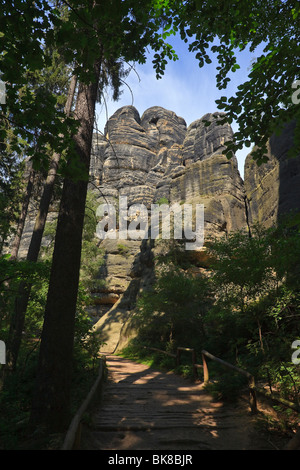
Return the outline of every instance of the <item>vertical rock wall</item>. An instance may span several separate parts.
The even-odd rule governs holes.
[[[151,107],[140,117],[135,107],[130,106],[119,109],[106,124],[105,135],[109,141],[105,149],[101,146],[102,177],[99,188],[106,200],[118,204],[118,196],[127,196],[128,205],[142,203],[149,209],[152,203],[163,201],[171,205],[175,203],[204,204],[205,238],[220,236],[242,227],[247,228],[247,221],[245,213],[245,193],[235,157],[230,162],[222,153],[225,142],[231,138],[232,131],[229,125],[217,125],[217,121],[223,114],[208,114],[187,127],[185,121],[173,112],[159,107]],[[153,273],[154,257],[158,249],[154,240],[145,240],[141,242],[130,240],[106,239],[100,243],[106,252],[106,262],[100,275],[105,276],[106,285],[98,295],[98,306],[102,298],[111,296],[113,306],[102,305],[102,316],[95,326],[106,343],[104,350],[112,351],[121,345],[120,340],[126,338],[125,328],[138,292],[151,282]],[[212,126],[206,127],[202,119],[213,119]],[[104,198],[98,197],[99,204],[104,202]]]
[[[266,227],[270,227],[278,222],[281,217],[292,211],[300,211],[300,155],[296,158],[288,158],[288,151],[293,145],[295,122],[290,122],[279,136],[273,135],[268,143],[267,162],[258,167],[249,153],[245,163],[244,185],[249,208],[249,220],[250,224],[258,223],[262,224]]]
[[[125,106],[117,111],[107,122],[104,135],[94,134],[90,173],[91,183],[89,189],[95,192],[98,204],[111,203],[118,209],[119,196],[127,196],[128,208],[133,204],[143,204],[150,210],[151,204],[164,201],[170,204],[204,204],[204,231],[205,241],[211,237],[219,237],[240,229],[248,230],[256,221],[268,227],[277,222],[279,217],[292,209],[300,211],[300,157],[292,160],[287,159],[288,149],[292,146],[294,127],[292,122],[279,137],[272,137],[269,142],[268,162],[259,167],[251,160],[251,154],[246,158],[244,180],[240,177],[236,157],[229,160],[222,154],[225,142],[231,139],[233,132],[228,124],[219,125],[218,120],[223,117],[223,113],[207,114],[187,127],[186,122],[173,112],[157,106],[149,108],[142,115],[132,106]],[[99,277],[106,282],[94,295],[95,303],[92,311],[97,321],[96,328],[102,331],[104,341],[108,341],[107,350],[111,351],[118,347],[122,330],[134,305],[138,291],[152,279],[155,247],[153,240],[121,240],[116,233],[116,239],[106,239],[99,242],[105,253],[105,263],[99,269]],[[21,248],[21,256],[26,255],[34,220],[34,210],[29,214]],[[206,120],[212,121],[211,126],[204,126]],[[197,259],[201,261],[201,252]],[[56,215],[51,212],[51,219]]]

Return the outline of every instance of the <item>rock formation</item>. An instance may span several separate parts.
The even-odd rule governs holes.
[[[151,203],[161,200],[168,201],[169,205],[178,204],[204,204],[204,228],[205,240],[211,237],[218,237],[239,229],[251,230],[251,225],[257,221],[267,226],[276,223],[279,213],[286,213],[291,207],[299,210],[300,202],[299,192],[300,160],[288,161],[286,155],[291,145],[293,127],[289,125],[281,137],[271,137],[269,145],[269,162],[259,167],[248,155],[245,166],[245,182],[241,179],[235,157],[229,160],[222,154],[225,142],[232,137],[232,129],[228,124],[218,125],[218,119],[222,117],[222,113],[207,114],[187,127],[185,121],[172,112],[159,107],[149,108],[141,118],[134,107],[125,107],[117,111],[107,123],[106,134],[110,142],[103,154],[103,166],[101,188],[104,194],[115,198],[119,195],[127,195],[129,204],[142,203],[149,207]],[[120,296],[116,304],[105,313],[95,326],[102,333],[104,341],[109,341],[104,349],[111,351],[121,346],[127,337],[127,322],[138,291],[150,282],[153,274],[154,256],[160,250],[159,245],[152,240],[145,240],[141,243],[126,240],[128,255],[123,264],[119,263],[121,254],[116,249],[117,241],[106,240],[102,243],[107,246],[108,276],[111,286],[122,278],[123,292],[119,291]],[[205,248],[198,253],[196,258],[198,265],[205,264]],[[205,126],[206,120],[212,121],[211,126]]]
[[[296,123],[292,122],[286,126],[280,136],[275,135],[271,137],[268,143],[268,161],[259,167],[248,154],[245,163],[244,185],[249,208],[249,222],[251,225],[257,222],[267,227],[271,227],[283,216],[287,214],[291,211],[299,211],[300,207],[300,158],[288,158],[288,151],[292,147],[295,124]]]
[[[187,127],[185,121],[174,113],[159,107],[151,107],[140,117],[136,109],[130,106],[119,109],[106,124],[105,136],[108,141],[105,148],[101,142],[98,153],[102,175],[98,189],[103,195],[98,198],[99,204],[106,202],[117,204],[119,196],[127,196],[129,205],[141,203],[149,209],[152,204],[160,201],[167,202],[172,208],[174,204],[204,204],[204,228],[205,238],[223,235],[229,231],[247,227],[244,186],[237,167],[237,161],[234,157],[230,162],[222,153],[225,142],[231,138],[232,131],[229,125],[217,125],[217,120],[222,117],[222,113],[207,114]],[[102,335],[103,341],[108,342],[104,348],[110,351],[120,346],[120,339],[126,338],[125,330],[131,310],[135,303],[137,293],[150,283],[153,275],[154,256],[163,247],[152,240],[137,241],[131,240],[117,240],[105,239],[100,243],[106,252],[106,259],[100,275],[105,276],[106,284],[99,294],[99,304],[101,297],[111,298],[111,309],[106,302],[97,312],[102,315],[95,327]],[[205,253],[200,250],[197,259],[197,263],[205,262]],[[204,120],[213,119],[210,127],[205,126]],[[92,173],[96,175],[95,164]]]
[[[300,209],[300,158],[287,160],[287,151],[292,146],[293,124],[288,126],[280,137],[272,137],[269,142],[268,162],[259,167],[252,161],[251,154],[246,158],[244,182],[240,176],[236,157],[229,160],[222,154],[225,142],[232,138],[232,130],[230,125],[217,123],[224,113],[207,114],[187,127],[186,122],[173,112],[157,106],[147,109],[141,117],[133,106],[126,106],[119,109],[108,121],[103,135],[94,134],[90,173],[91,181],[90,188],[96,196],[98,205],[113,204],[118,214],[118,203],[121,196],[127,197],[128,208],[135,204],[142,204],[149,210],[152,204],[166,202],[171,206],[204,204],[204,241],[240,229],[251,230],[252,223],[259,222],[266,226],[276,223],[280,215],[286,213],[291,209]],[[91,313],[95,316],[95,328],[101,332],[104,341],[109,341],[105,349],[112,351],[120,345],[120,340],[126,338],[125,329],[139,291],[151,281],[153,274],[154,256],[162,247],[151,239],[142,240],[122,239],[118,236],[119,224],[117,220],[116,238],[107,238],[99,242],[105,253],[104,263],[99,270],[99,277],[106,282],[97,292],[93,292],[95,303]],[[196,260],[199,268],[206,264],[205,247],[197,252]],[[28,240],[33,221],[29,219],[23,240]],[[205,121],[213,121],[210,126],[205,126]],[[23,242],[22,253],[27,251]]]

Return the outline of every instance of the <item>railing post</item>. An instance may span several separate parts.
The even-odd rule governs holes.
[[[180,350],[181,349],[177,348],[176,363],[178,367],[180,364]]]
[[[250,403],[250,407],[253,414],[256,414],[257,412],[257,403],[255,387],[255,380],[253,376],[251,376],[249,380],[249,387],[250,395],[249,399]]]
[[[209,381],[209,375],[207,363],[206,358],[204,353],[202,353],[203,369],[204,379],[204,383],[210,382]]]
[[[73,446],[73,450],[80,450],[81,438],[82,427],[82,423],[80,422],[79,424],[76,432]]]
[[[192,359],[193,375],[195,380],[198,376],[197,369],[195,366],[196,362],[197,364],[196,357],[196,353],[194,349],[192,351]]]

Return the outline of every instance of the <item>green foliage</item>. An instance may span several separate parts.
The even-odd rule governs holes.
[[[74,352],[74,364],[76,368],[83,367],[95,371],[95,368],[98,362],[99,355],[99,351],[101,344],[98,333],[91,331],[92,325],[91,319],[87,312],[87,306],[91,303],[89,291],[80,283],[77,304],[77,308],[75,320]]]
[[[237,2],[232,0],[221,3],[217,0],[210,0],[205,2],[195,1],[179,2],[169,2],[174,8],[172,25],[179,30],[182,40],[188,43],[189,51],[194,53],[200,67],[211,63],[214,57],[217,61],[216,85],[221,90],[226,89],[229,82],[234,78],[234,74],[240,67],[238,63],[242,51],[247,50],[257,55],[253,61],[248,80],[241,84],[233,97],[223,96],[216,101],[218,108],[226,113],[220,123],[237,121],[238,129],[230,142],[225,143],[228,148],[224,151],[230,159],[233,154],[244,146],[254,145],[253,158],[260,164],[266,160],[266,141],[275,132],[279,132],[283,124],[296,118],[297,126],[292,154],[296,155],[300,152],[299,129],[299,105],[292,103],[292,83],[299,78],[299,21],[294,21],[299,13],[299,4],[297,0],[285,1],[281,0],[261,2],[241,0]],[[256,52],[259,47],[264,50]]]
[[[88,191],[86,201],[86,205],[84,222],[82,243],[81,260],[80,281],[84,287],[90,291],[95,290],[103,284],[103,282],[98,276],[100,268],[104,261],[104,253],[99,244],[95,235],[97,223],[96,211],[98,206],[96,196],[92,191]],[[44,235],[48,241],[41,251],[41,259],[46,259],[50,260],[52,256],[54,245],[57,223],[57,219],[55,219],[46,223]]]
[[[45,305],[47,289],[48,284],[40,282],[40,286],[36,283],[26,315],[25,333],[20,354],[19,366],[15,372],[6,378],[5,385],[0,391],[0,400],[1,414],[0,418],[1,450],[36,449],[60,449],[64,438],[64,435],[47,436],[40,440],[37,434],[28,434],[28,423],[36,377],[38,358],[39,340],[43,322],[43,313]],[[90,334],[91,322],[84,309],[88,300],[86,290],[81,286],[79,292],[75,326],[74,356],[73,363],[74,373],[71,394],[71,413],[76,413],[89,392],[96,379],[98,371],[98,354],[100,342],[96,335]]]
[[[1,339],[5,339],[9,328],[10,317],[14,304],[14,300],[20,282],[26,282],[31,283],[36,286],[41,287],[42,282],[47,282],[50,270],[50,264],[47,262],[33,263],[26,261],[10,261],[10,255],[0,257],[0,324]]]
[[[85,287],[91,291],[95,290],[103,284],[103,281],[99,279],[99,270],[104,261],[104,252],[101,248],[95,235],[97,223],[96,211],[98,206],[96,195],[92,192],[88,191],[87,195],[83,234],[82,250],[81,255],[81,261],[80,280]]]
[[[162,22],[166,15],[171,18],[172,13],[169,9],[168,3],[157,6],[152,1],[138,2],[131,0],[112,2],[81,4],[73,0],[54,6],[52,1],[42,0],[38,2],[19,2],[15,5],[6,2],[0,13],[1,49],[0,60],[1,78],[7,85],[6,105],[1,105],[0,142],[6,142],[8,123],[12,126],[14,134],[14,151],[20,153],[25,150],[37,170],[48,168],[48,151],[56,152],[62,156],[59,170],[61,174],[76,177],[81,177],[73,141],[78,125],[76,119],[65,117],[63,109],[70,75],[76,75],[80,83],[89,83],[94,80],[94,65],[101,58],[100,88],[98,96],[102,97],[103,87],[111,86],[115,100],[119,98],[121,84],[128,73],[123,66],[130,61],[144,63],[146,59],[146,51],[149,46],[156,53],[153,64],[159,78],[164,72],[167,59],[176,60],[177,56],[171,46],[160,33]]]
[[[243,376],[239,374],[235,374],[234,372],[225,370],[219,370],[216,374],[217,381],[208,384],[205,388],[208,391],[214,396],[216,400],[222,400],[228,402],[236,402],[240,394],[240,391],[247,387],[247,379]]]
[[[32,392],[35,381],[35,377],[37,361],[36,349],[32,346],[31,353],[24,354],[22,349],[22,361],[23,367],[7,378],[5,388],[1,388],[0,395],[0,405],[1,409],[0,424],[1,443],[0,450],[15,450],[19,448],[20,443],[24,442],[28,442],[27,426],[32,396]]]
[[[235,361],[243,368],[252,372],[256,377],[295,401],[299,400],[299,367],[291,362],[293,341],[299,337],[299,316],[300,312],[299,281],[295,277],[299,269],[299,260],[300,234],[296,226],[292,228],[289,222],[269,230],[256,229],[251,238],[245,233],[232,234],[227,240],[210,243],[210,250],[214,257],[212,282],[216,293],[216,301],[206,318],[206,328],[208,340],[206,349],[230,362]]]
[[[21,177],[24,170],[24,161],[23,156],[18,154],[14,149],[14,141],[15,137],[12,131],[11,126],[7,123],[1,124],[7,127],[7,137],[5,142],[0,142],[0,255],[7,243],[7,239],[14,233],[13,226],[16,221],[18,216],[20,199],[21,197],[24,184]]]
[[[219,295],[224,301],[227,300],[233,306],[238,307],[243,311],[247,303],[252,302],[256,298],[276,287],[279,280],[276,271],[273,270],[274,258],[271,250],[269,234],[257,226],[252,232],[251,238],[248,232],[236,232],[228,235],[227,239],[212,242],[209,246],[209,250],[210,254],[216,261],[212,263],[215,284],[219,291]]]
[[[203,337],[203,319],[210,303],[209,283],[206,278],[199,277],[195,277],[177,267],[171,266],[162,269],[152,289],[144,292],[138,300],[136,318],[140,326],[139,335],[147,344],[167,350],[171,350],[183,344],[196,344],[200,342]]]
[[[120,254],[125,257],[128,257],[129,248],[123,244],[122,243],[118,243],[117,247],[119,254]]]
[[[144,292],[139,299],[135,316],[139,333],[126,350],[126,355],[130,354],[137,360],[148,360],[154,365],[164,365],[177,372],[188,376],[192,375],[190,360],[183,355],[181,368],[174,367],[174,360],[157,352],[152,352],[142,346],[154,347],[174,353],[177,346],[194,347],[198,355],[203,348],[226,361],[252,373],[258,381],[288,400],[298,403],[300,390],[299,365],[292,363],[292,343],[300,337],[299,318],[300,313],[299,262],[300,232],[294,216],[275,228],[265,230],[258,226],[254,227],[250,238],[248,231],[229,234],[226,239],[210,241],[208,248],[212,262],[209,275],[195,276],[189,263],[176,255],[162,255],[158,260],[156,280],[152,289]],[[219,364],[209,361],[210,376],[214,382],[208,387],[216,397],[233,401],[246,385],[244,377],[229,371]],[[180,250],[180,246],[169,244],[170,252]]]
[[[39,442],[36,437],[28,434],[28,421],[30,413],[33,389],[35,384],[39,347],[44,318],[44,312],[48,290],[50,270],[50,262],[46,260],[35,263],[30,263],[26,261],[10,261],[8,257],[1,257],[0,262],[0,276],[2,283],[0,287],[1,312],[0,337],[5,340],[9,331],[10,319],[10,313],[14,306],[14,298],[20,281],[33,282],[30,299],[27,310],[17,370],[6,378],[4,387],[0,380],[0,401],[1,410],[0,424],[1,442],[0,449],[6,449],[33,448],[53,448],[52,436],[48,436],[49,440]],[[96,333],[91,333],[91,321],[85,309],[90,301],[89,293],[81,283],[79,290],[75,322],[74,351],[73,361],[75,370],[72,388],[72,411],[76,412],[88,393],[96,378],[99,348],[101,343]],[[55,444],[54,448],[60,445],[62,436],[58,436],[60,440]]]
[[[15,296],[18,287],[21,281],[32,284],[32,289],[29,303],[26,314],[26,319],[24,331],[24,348],[28,347],[29,343],[34,342],[39,339],[43,324],[44,312],[48,290],[51,263],[47,259],[37,263],[33,263],[26,261],[10,261],[8,255],[0,258],[0,301],[1,311],[0,324],[1,340],[5,339],[8,332],[10,321],[10,314],[14,305]],[[90,333],[91,325],[91,320],[86,312],[86,308],[90,302],[90,295],[85,285],[81,283],[79,289],[77,304],[76,323],[76,339],[75,343],[87,350],[91,353],[91,360],[94,361],[96,344],[95,339]]]
[[[169,204],[169,200],[165,197],[161,197],[157,202],[156,200],[156,204],[161,205],[165,204]]]
[[[2,445],[6,448],[17,448],[23,442],[32,440],[25,434],[30,410],[36,370],[40,340],[44,319],[44,313],[48,292],[52,247],[51,240],[54,240],[56,221],[49,224],[45,233],[49,238],[49,245],[37,263],[31,263],[27,261],[11,261],[9,255],[0,257],[0,338],[5,341],[8,335],[15,298],[20,282],[27,282],[32,284],[31,294],[26,314],[17,370],[5,380],[5,388],[0,391],[0,400],[2,412],[0,422],[0,428],[2,436]],[[86,272],[86,276],[82,275],[78,295],[75,321],[74,348],[73,360],[75,373],[72,389],[72,411],[76,411],[81,404],[93,383],[97,369],[99,348],[101,343],[97,334],[91,332],[92,322],[86,310],[91,301],[89,288],[93,280],[93,276],[99,269],[102,257],[101,250],[95,245],[94,232],[96,226],[93,195],[89,194],[87,201],[86,218],[83,245],[83,260],[84,264],[82,270]],[[39,443],[43,446],[53,446],[48,443]]]
[[[8,221],[15,209],[15,203],[9,205],[9,184],[16,188],[18,165],[14,166],[14,156],[21,158],[24,151],[30,157],[35,169],[46,170],[53,151],[62,155],[60,174],[81,178],[78,155],[74,147],[73,136],[77,133],[78,122],[63,115],[67,79],[75,73],[81,83],[88,83],[94,78],[94,65],[100,56],[111,76],[101,73],[101,86],[111,85],[117,99],[124,71],[122,61],[145,62],[148,46],[154,51],[153,65],[158,79],[163,74],[168,60],[177,60],[176,53],[166,39],[178,31],[198,60],[200,66],[211,63],[211,55],[216,54],[219,65],[216,78],[219,89],[225,89],[232,73],[239,69],[235,53],[249,46],[252,53],[262,42],[266,48],[253,64],[248,81],[240,86],[235,97],[222,97],[216,104],[227,113],[223,120],[230,123],[235,119],[240,127],[232,142],[227,142],[227,157],[244,145],[257,144],[253,157],[260,163],[265,160],[265,145],[271,134],[293,118],[299,121],[299,108],[290,104],[292,83],[297,77],[299,66],[299,4],[295,1],[258,2],[241,0],[221,3],[215,0],[178,2],[163,0],[140,2],[129,0],[110,2],[88,4],[70,0],[67,7],[61,8],[46,0],[34,2],[6,2],[0,13],[1,49],[0,59],[1,79],[7,83],[7,104],[1,107],[0,137],[1,151],[5,157],[0,165],[1,177],[3,172],[7,183],[0,188],[0,207],[3,217],[0,222],[2,241],[9,231]],[[170,257],[175,264],[161,269],[152,291],[141,296],[136,317],[140,323],[140,339],[171,350],[181,342],[202,346],[206,344],[244,365],[249,364],[263,375],[265,369],[270,383],[276,382],[286,395],[298,390],[298,380],[295,367],[289,363],[289,343],[300,334],[296,320],[299,314],[299,232],[282,232],[260,233],[251,238],[244,234],[235,234],[224,244],[211,245],[216,260],[214,278],[192,277],[175,248]],[[49,273],[46,259],[34,265],[0,259],[0,274],[1,330],[8,327],[10,310],[16,288],[21,279],[34,283],[26,326],[25,365],[35,347],[41,326]],[[85,350],[95,360],[96,338],[89,336],[89,320],[81,308],[88,303],[86,287],[93,288],[101,254],[92,236],[96,225],[94,209],[87,207],[81,273],[82,287],[79,291],[75,349],[81,358]],[[299,151],[299,137],[296,132],[294,153]],[[211,293],[212,287],[216,298],[212,308]]]
[[[68,71],[67,66],[58,50],[59,46],[46,40],[48,32],[52,30],[54,17],[52,8],[45,0],[37,3],[22,3],[18,6],[20,19],[17,27],[14,19],[16,14],[16,7],[7,3],[0,13],[0,20],[1,30],[5,32],[1,38],[2,52],[0,57],[2,80],[9,84],[6,88],[6,104],[1,106],[0,142],[6,142],[8,134],[8,127],[14,132],[13,149],[18,154],[26,153],[27,157],[31,157],[35,169],[47,169],[50,148],[60,153],[62,149],[66,150],[70,142],[70,131],[75,132],[75,124],[69,120],[63,120],[63,106],[66,98],[65,93],[68,86]],[[64,146],[61,142],[64,134]],[[18,75],[14,72],[18,67]]]

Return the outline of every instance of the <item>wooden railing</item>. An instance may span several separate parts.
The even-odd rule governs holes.
[[[157,348],[143,346],[145,348],[166,355],[175,359],[176,366],[180,365],[182,352],[190,352],[192,356],[192,360],[193,374],[194,378],[198,378],[198,369],[202,369],[204,383],[209,383],[209,373],[207,359],[212,360],[247,377],[250,396],[250,408],[253,413],[257,413],[257,403],[256,394],[260,394],[278,403],[295,411],[300,412],[300,407],[296,404],[275,396],[267,392],[263,389],[256,387],[254,376],[248,372],[219,358],[204,350],[201,351],[202,359],[202,364],[198,364],[196,358],[196,353],[193,348],[177,347],[176,354],[161,350]],[[62,448],[62,450],[80,449],[81,427],[82,417],[99,391],[105,378],[106,362],[104,356],[100,362],[99,372],[96,380],[88,395],[74,417],[67,432]],[[289,450],[293,450],[298,448],[300,444],[300,429],[285,449]]]
[[[256,395],[255,380],[253,375],[248,372],[221,359],[202,349],[203,370],[204,376],[204,383],[207,383],[209,380],[209,375],[207,363],[206,358],[210,359],[245,376],[248,380],[248,385],[250,397],[249,398],[250,407],[252,412],[255,413],[257,412],[257,402]]]
[[[248,372],[217,357],[205,350],[201,350],[202,360],[202,364],[197,364],[196,353],[193,348],[177,347],[176,355],[156,348],[148,347],[143,347],[166,355],[174,358],[177,366],[180,365],[181,355],[181,351],[190,352],[192,356],[192,365],[194,378],[198,378],[198,369],[203,369],[203,377],[204,383],[209,383],[209,373],[207,359],[210,359],[243,375],[248,379],[249,397],[249,402],[252,413],[257,413],[257,394],[261,395],[271,400],[295,411],[300,413],[300,409],[299,405],[291,402],[273,394],[268,392],[264,389],[257,387],[256,385],[254,376]]]
[[[102,385],[103,381],[105,377],[105,370],[106,362],[105,357],[100,359],[100,363],[99,372],[96,380],[86,398],[73,418],[71,422],[63,443],[61,450],[68,450],[79,449],[80,447],[81,434],[82,418],[84,414],[87,410],[98,393]]]

